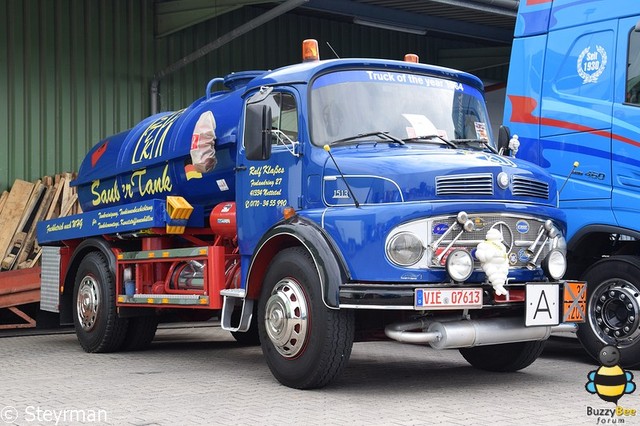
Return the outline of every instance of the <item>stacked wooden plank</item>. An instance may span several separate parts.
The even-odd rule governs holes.
[[[39,263],[41,249],[36,240],[36,224],[40,221],[81,213],[75,188],[68,184],[75,178],[75,174],[65,173],[52,177],[46,176],[34,182],[28,182],[21,180],[15,180],[10,192],[5,191],[0,197],[0,260],[0,271],[5,271],[35,267]]]

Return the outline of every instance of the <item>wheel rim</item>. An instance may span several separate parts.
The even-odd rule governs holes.
[[[285,358],[293,358],[300,354],[304,347],[307,335],[308,325],[308,309],[303,290],[299,283],[287,278],[278,282],[274,288],[266,304],[265,317],[265,326],[268,337],[278,352]]]
[[[94,277],[87,275],[82,280],[79,286],[77,298],[77,315],[79,323],[83,330],[90,331],[94,328],[99,311],[100,298],[99,287],[98,283]]]
[[[607,344],[614,344],[621,348],[633,345],[640,337],[640,292],[635,285],[625,280],[611,279],[601,284],[591,296],[589,321],[592,328],[596,333],[600,340]]]

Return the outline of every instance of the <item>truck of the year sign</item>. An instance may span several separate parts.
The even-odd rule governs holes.
[[[427,344],[438,349],[458,349],[473,366],[492,371],[514,371],[527,367],[538,357],[548,336],[555,330],[573,331],[582,318],[573,308],[584,292],[567,292],[575,284],[562,280],[566,269],[565,216],[557,207],[559,191],[553,178],[538,166],[497,152],[485,106],[482,83],[470,74],[411,61],[368,59],[318,60],[315,41],[305,41],[304,62],[272,71],[240,72],[210,81],[205,96],[181,111],[158,113],[126,131],[98,142],[84,159],[75,183],[84,214],[39,223],[37,236],[44,247],[42,277],[42,309],[60,313],[62,321],[74,323],[79,342],[88,353],[141,349],[152,342],[159,319],[168,314],[182,319],[205,320],[214,317],[242,344],[260,344],[273,375],[284,385],[301,389],[322,387],[337,377],[347,364],[354,340],[389,338],[404,342]]]

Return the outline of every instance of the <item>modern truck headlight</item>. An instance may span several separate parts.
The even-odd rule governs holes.
[[[386,248],[386,253],[389,259],[394,263],[400,266],[410,266],[416,264],[422,257],[425,249],[421,240],[414,234],[410,232],[400,232],[389,239]]]
[[[474,262],[470,253],[462,249],[457,249],[449,254],[446,261],[446,269],[450,277],[457,282],[464,282],[469,278],[474,268]]]
[[[562,278],[566,271],[567,265],[566,258],[564,254],[561,250],[555,249],[549,252],[542,262],[542,266],[543,270],[548,277],[554,280],[558,280]]]

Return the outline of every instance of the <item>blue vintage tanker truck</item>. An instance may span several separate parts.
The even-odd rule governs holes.
[[[621,352],[621,364],[631,368],[640,365],[640,209],[640,3],[632,0],[527,0],[520,3],[510,66],[504,116],[511,133],[518,135],[520,144],[517,156],[534,162],[550,171],[561,188],[560,206],[568,217],[568,276],[588,281],[587,321],[579,327],[578,336],[589,353],[597,360],[601,347],[615,344]]]
[[[305,61],[273,71],[240,72],[211,80],[204,96],[183,110],[152,115],[131,129],[98,142],[83,160],[75,183],[84,213],[39,223],[38,238],[42,248],[42,309],[60,313],[62,321],[74,322],[79,342],[87,353],[140,349],[150,345],[162,314],[196,321],[214,317],[242,343],[260,344],[271,371],[282,384],[301,389],[325,386],[345,368],[354,341],[385,337],[442,349],[455,348],[475,367],[493,371],[515,371],[530,365],[541,353],[545,340],[556,330],[572,331],[581,317],[581,299],[583,282],[564,282],[566,217],[559,209],[556,182],[539,166],[497,153],[485,107],[482,82],[470,74],[414,62],[371,59],[318,60],[316,43],[304,42]]]

